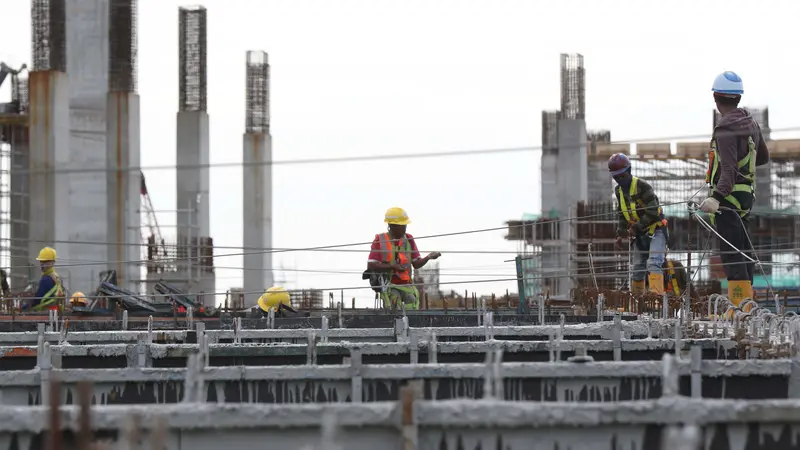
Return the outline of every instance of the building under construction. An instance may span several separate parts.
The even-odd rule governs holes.
[[[703,201],[707,193],[705,179],[711,142],[667,142],[613,143],[610,131],[587,131],[585,119],[585,70],[582,55],[561,55],[561,110],[542,112],[542,155],[541,172],[542,214],[509,221],[507,239],[521,242],[522,270],[529,296],[533,292],[567,297],[573,288],[597,287],[609,289],[627,289],[629,277],[628,251],[622,254],[614,249],[618,208],[613,198],[613,183],[605,165],[612,154],[621,152],[631,155],[634,174],[650,182],[658,195],[669,221],[669,257],[700,271],[695,276],[695,285],[716,288],[724,287],[724,274],[717,255],[715,241],[699,223],[689,218],[687,200]],[[770,148],[771,163],[758,168],[756,190],[758,198],[749,230],[760,261],[774,263],[762,265],[767,276],[756,275],[755,289],[766,287],[796,289],[800,284],[800,265],[795,263],[799,254],[800,218],[798,207],[800,200],[800,139],[771,140],[768,108],[749,109],[761,128]],[[715,110],[710,125],[716,125],[719,115]]]
[[[176,230],[163,234],[140,167],[139,98],[137,92],[137,0],[32,0],[32,68],[0,66],[0,84],[7,78],[12,85],[12,102],[0,106],[0,267],[10,268],[11,290],[20,290],[40,277],[34,259],[41,247],[54,246],[63,265],[59,272],[70,291],[93,289],[109,270],[116,271],[116,285],[134,292],[149,292],[160,279],[192,292],[206,294],[203,304],[217,304],[213,245],[209,223],[209,116],[207,110],[207,13],[204,7],[181,7],[178,12],[179,90],[176,137],[177,202],[175,206]],[[264,52],[250,52],[247,56],[247,121],[244,170],[252,169],[242,177],[253,185],[245,185],[244,247],[271,248],[271,184],[269,124],[269,70]],[[244,262],[259,269],[245,279],[245,292],[262,290],[271,284],[271,256],[265,253]]]

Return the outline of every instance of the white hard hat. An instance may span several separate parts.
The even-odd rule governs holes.
[[[712,91],[718,94],[737,95],[743,95],[743,83],[741,78],[735,72],[729,71],[725,71],[717,76],[714,81],[712,88]]]

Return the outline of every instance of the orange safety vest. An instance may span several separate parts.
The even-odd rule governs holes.
[[[392,275],[392,284],[411,284],[411,258],[412,248],[409,240],[404,236],[400,241],[399,245],[395,246],[388,232],[384,233],[379,236],[381,254],[385,263],[396,263],[406,265],[407,269],[404,271],[394,271]]]

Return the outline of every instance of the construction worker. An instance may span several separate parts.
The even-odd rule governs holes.
[[[619,208],[619,216],[616,240],[616,248],[622,249],[623,237],[631,240],[630,244],[634,246],[633,264],[631,276],[631,293],[638,294],[645,293],[647,283],[651,293],[664,294],[664,279],[662,269],[665,259],[668,237],[665,219],[657,197],[652,188],[647,182],[632,175],[630,159],[624,154],[618,153],[611,156],[608,162],[609,172],[617,184],[615,192]],[[648,283],[644,280],[646,272],[648,276]]]
[[[258,300],[257,303],[261,311],[263,316],[267,316],[270,310],[274,310],[277,316],[282,316],[284,310],[291,312],[296,313],[291,304],[291,298],[289,292],[284,288],[279,286],[270,287]]]
[[[746,110],[738,107],[743,91],[742,79],[734,72],[726,71],[716,77],[712,86],[713,96],[717,109],[722,116],[713,131],[707,176],[709,195],[700,205],[701,210],[710,215],[710,220],[721,238],[719,244],[720,256],[728,283],[728,298],[737,307],[746,299],[754,297],[752,286],[755,270],[755,255],[747,233],[746,227],[755,198],[755,181],[756,167],[769,163],[769,151],[759,126]]]
[[[54,265],[56,260],[56,250],[51,247],[44,247],[39,253],[36,259],[40,264],[42,275],[39,282],[37,291],[32,302],[29,306],[32,311],[40,311],[46,309],[53,310],[59,310],[60,302],[64,297],[64,289],[62,281],[55,271]],[[27,309],[27,305],[23,305],[23,309]]]
[[[441,256],[441,252],[433,252],[422,258],[412,235],[406,233],[407,225],[411,222],[405,210],[398,207],[392,207],[386,211],[384,221],[388,226],[388,231],[375,236],[368,259],[367,273],[372,273],[371,285],[376,277],[381,280],[380,295],[385,307],[395,309],[401,302],[409,309],[417,309],[419,305],[419,292],[412,282],[412,269],[421,269],[428,261],[437,259]]]
[[[87,306],[87,301],[86,297],[83,292],[78,291],[73,294],[70,299],[70,303],[73,307],[77,306],[79,307],[83,307]]]

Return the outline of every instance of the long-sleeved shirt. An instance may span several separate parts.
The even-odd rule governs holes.
[[[629,195],[630,184],[631,180],[626,183],[618,185],[620,186],[629,209],[635,209],[639,218],[639,223],[642,228],[646,228],[661,219],[660,206],[659,200],[650,184],[638,177],[637,182],[636,190],[632,198]],[[618,234],[625,233],[630,225],[625,218],[620,208],[618,216]],[[620,204],[620,189],[616,188],[615,193],[618,205]]]
[[[746,138],[751,137],[756,145],[756,165],[760,166],[769,162],[769,151],[759,126],[746,110],[738,108],[722,116],[714,129],[713,138],[716,142],[716,146],[719,157],[719,167],[714,181],[714,191],[713,196],[720,201],[732,193],[734,184],[749,183],[737,166],[738,162],[747,156],[749,150]]]
[[[30,306],[34,307],[38,305],[42,302],[42,298],[57,284],[54,278],[48,274],[43,274],[39,282],[37,291],[33,300]]]

